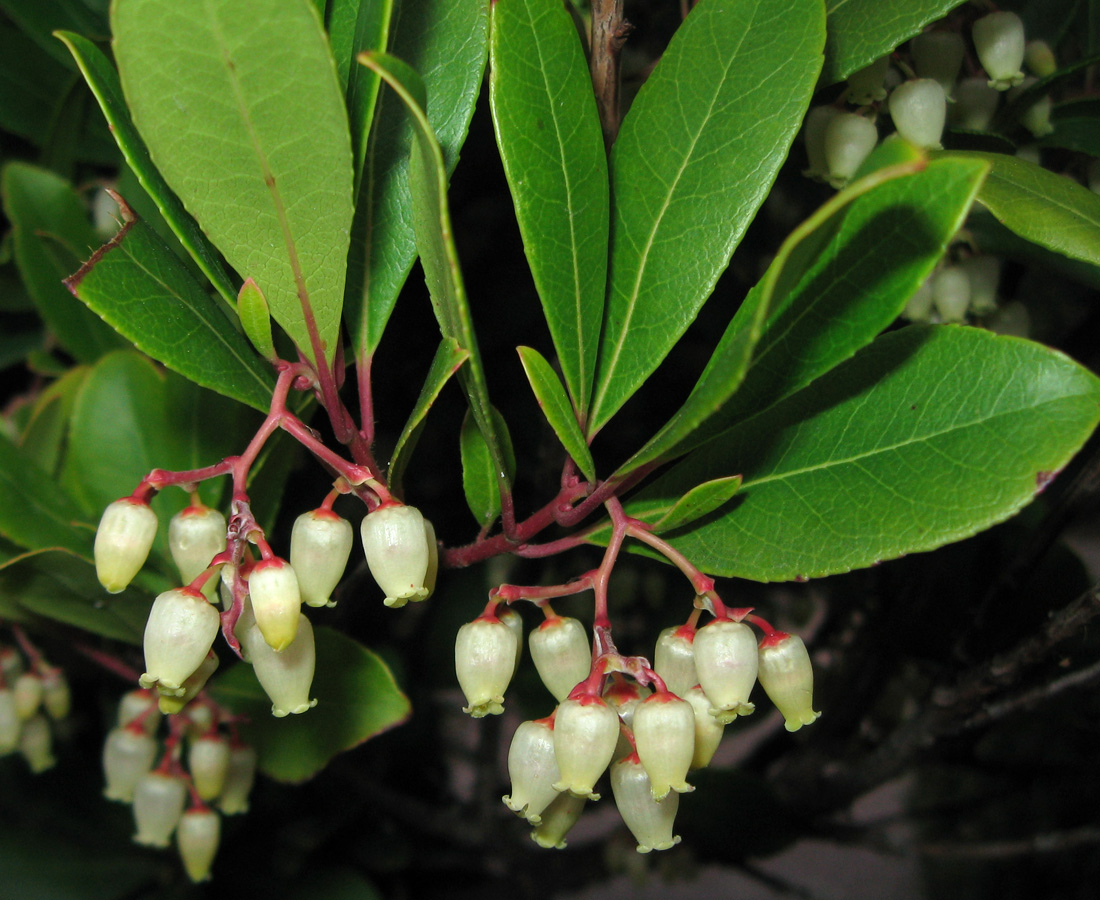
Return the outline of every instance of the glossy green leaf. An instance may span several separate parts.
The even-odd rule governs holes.
[[[1100,380],[1058,352],[1022,339],[1000,337],[979,329],[954,326],[913,326],[885,335],[803,391],[716,437],[639,494],[638,504],[677,497],[708,478],[736,471],[743,476],[742,488],[724,514],[676,537],[672,543],[705,572],[764,581],[800,579],[847,571],[962,539],[1012,515],[1044,488],[1092,432],[1100,418]]]
[[[734,496],[740,488],[742,480],[740,474],[708,481],[693,488],[676,501],[672,507],[653,524],[652,530],[657,533],[672,530],[696,521],[720,508]]]
[[[277,357],[272,337],[270,310],[262,292],[250,277],[243,284],[237,298],[237,311],[243,331],[257,351],[268,361],[274,361]]]
[[[1040,147],[1056,147],[1086,154],[1095,157],[1100,157],[1100,120],[1092,117],[1070,117],[1053,120],[1054,132],[1036,142]]]
[[[405,424],[393,450],[388,469],[388,487],[401,496],[405,470],[424,426],[427,415],[445,385],[469,357],[468,351],[464,350],[452,338],[444,338],[439,345],[416,403]]]
[[[349,261],[345,316],[357,355],[372,356],[417,254],[408,181],[408,161],[414,133],[401,99],[385,91],[379,96],[363,169]],[[427,96],[426,118],[441,146],[448,173],[454,169],[479,94],[487,54],[489,9],[487,0],[396,0],[391,32],[391,52],[423,77]]]
[[[980,252],[1012,259],[1019,262],[1026,261],[1100,291],[1100,268],[1065,256],[1023,239],[998,222],[989,212],[983,209],[975,209],[967,220],[967,232]]]
[[[63,48],[53,39],[52,34],[57,29],[67,29],[99,39],[107,38],[107,22],[102,7],[98,10],[82,0],[52,0],[48,4],[34,0],[0,0],[0,9],[17,24],[25,36],[59,63],[69,69],[73,69],[73,63]]]
[[[78,502],[43,469],[34,458],[0,434],[0,535],[18,545],[33,550],[55,547],[63,547],[90,559],[94,532],[94,519],[84,513]]]
[[[375,653],[335,630],[321,626],[315,628],[317,665],[312,694],[319,701],[316,707],[304,714],[278,718],[271,716],[271,703],[257,681],[251,667],[242,663],[217,677],[210,690],[216,699],[249,720],[240,727],[243,735],[258,751],[260,771],[281,782],[301,782],[310,778],[326,766],[331,758],[403,722],[410,715],[410,702],[398,688],[388,667]]]
[[[819,0],[715,0],[697,5],[678,30],[624,120],[611,159],[613,212],[608,297],[588,433],[593,435],[649,377],[696,316],[764,197],[800,126],[821,64],[824,24]]]
[[[227,304],[232,305],[236,293],[217,252],[152,162],[148,149],[134,125],[124,99],[118,72],[104,53],[81,35],[62,31],[55,36],[68,48],[95,97],[128,166],[153,201],[175,235]]]
[[[982,159],[993,167],[978,196],[978,200],[1004,225],[1021,237],[1068,257],[1100,266],[1100,196],[1070,180],[1025,160],[1001,154],[959,151],[942,154],[954,158]]]
[[[497,0],[492,9],[490,52],[490,100],[496,134],[527,257],[572,403],[583,421],[585,417],[596,359],[606,283],[609,199],[607,164],[602,132],[585,55],[572,17],[559,0]]]
[[[92,362],[106,352],[127,345],[124,340],[64,288],[63,279],[75,272],[101,243],[89,221],[84,203],[68,183],[52,173],[24,163],[9,163],[3,169],[0,179],[4,210],[13,227],[14,255],[25,285],[33,298],[41,316],[63,347],[81,362]]]
[[[241,277],[253,277],[266,297],[273,316],[310,359],[332,361],[339,333],[346,259],[353,211],[351,150],[345,106],[325,37],[314,8],[305,0],[209,0],[200,6],[182,6],[172,0],[117,0],[112,7],[114,48],[124,92],[135,123],[163,177]]]
[[[49,549],[23,555],[0,565],[0,601],[12,602],[33,614],[64,623],[101,636],[135,645],[141,643],[152,599],[146,592],[131,587],[118,594],[107,595],[98,581],[94,565],[87,560],[65,550]]]
[[[827,28],[826,60],[821,79],[823,84],[830,84],[843,79],[882,56],[892,52],[902,43],[920,32],[925,25],[942,18],[952,9],[962,4],[966,0],[908,0],[885,3],[881,0],[826,0]]]
[[[495,463],[482,432],[469,410],[464,418],[460,432],[460,453],[462,465],[463,488],[469,509],[478,523],[484,527],[488,526],[501,514],[501,471]],[[512,446],[505,423],[494,408],[492,413],[497,433],[501,435],[505,460],[503,473],[509,482],[514,475],[515,461]]]
[[[588,481],[594,483],[596,479],[595,465],[572,406],[558,377],[548,362],[535,349],[528,347],[518,347],[517,350],[526,375],[540,407],[562,445]]]
[[[24,138],[40,147],[50,139],[52,117],[43,113],[54,108],[60,96],[71,87],[73,74],[34,43],[28,40],[25,34],[5,20],[0,20],[0,127]]]
[[[275,381],[269,364],[259,357],[218,305],[195,280],[184,264],[149,226],[123,208],[124,222],[123,228],[65,283],[71,292],[143,352],[196,383],[266,412]]]
[[[447,194],[447,175],[441,148],[424,113],[425,87],[418,74],[393,56],[362,54],[359,61],[374,69],[403,100],[414,124],[414,139],[408,169],[414,227],[419,255],[435,313],[444,337],[453,338],[470,356],[458,373],[474,419],[484,438],[498,475],[506,471],[504,435],[496,431],[496,419],[489,400],[485,374],[474,331],[452,234]]]
[[[68,371],[60,378],[48,386],[35,401],[30,418],[19,439],[19,446],[46,472],[54,475],[60,464],[68,433],[68,426],[77,395],[89,371],[87,367],[79,366]]]

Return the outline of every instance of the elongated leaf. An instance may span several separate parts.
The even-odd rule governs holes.
[[[80,361],[92,362],[106,352],[127,345],[124,340],[65,289],[62,280],[72,274],[101,242],[88,220],[86,208],[72,187],[53,173],[22,163],[10,163],[4,167],[0,180],[5,212],[13,227],[14,255],[25,285],[33,298],[40,314],[62,346]]]
[[[93,44],[80,35],[62,31],[55,34],[68,48],[95,97],[127,164],[151,198],[178,239],[227,304],[232,304],[236,293],[217,252],[154,165],[145,144],[134,125],[124,100],[118,73],[108,58]]]
[[[991,170],[977,198],[1001,223],[1021,237],[1068,257],[1100,266],[1100,197],[1082,186],[1030,162],[1002,154],[958,151],[942,154],[955,158],[981,159],[991,164]]]
[[[413,121],[415,138],[409,163],[409,181],[417,246],[434,310],[443,335],[453,339],[470,355],[459,374],[472,414],[485,440],[498,477],[503,478],[507,468],[504,446],[505,436],[496,432],[496,418],[490,404],[484,370],[475,335],[452,235],[447,195],[447,176],[441,149],[424,114],[425,101],[424,86],[418,75],[401,61],[391,56],[362,54],[359,61],[374,69],[403,100]]]
[[[4,436],[0,434],[0,535],[20,546],[33,550],[55,547],[65,548],[90,559],[95,525],[77,503],[30,455],[16,447]]]
[[[463,475],[463,487],[469,509],[480,525],[487,528],[501,513],[500,477],[502,473],[497,467],[483,435],[469,411],[464,419],[460,433],[460,452]],[[503,473],[509,482],[514,475],[515,461],[511,442],[505,423],[495,408],[492,412],[497,433],[502,436],[505,464]]]
[[[34,0],[0,0],[0,7],[30,40],[62,65],[71,70],[74,64],[67,54],[52,37],[52,33],[60,27],[101,39],[107,37],[107,24],[103,8],[96,9],[80,0],[53,0],[49,3],[41,3]]]
[[[68,371],[60,378],[48,386],[36,400],[30,418],[19,439],[19,446],[47,473],[54,474],[58,469],[65,446],[69,422],[76,397],[89,371],[87,367],[79,366]]]
[[[696,486],[687,492],[663,515],[653,524],[653,531],[658,533],[675,529],[696,521],[720,508],[734,496],[740,488],[742,480],[740,474],[712,480]]]
[[[315,627],[317,666],[312,693],[319,703],[306,714],[277,719],[270,714],[271,703],[257,681],[251,667],[242,663],[217,678],[211,692],[217,700],[248,719],[241,732],[258,750],[260,771],[277,780],[291,783],[307,780],[326,766],[331,758],[406,720],[411,704],[395,683],[392,673],[380,657],[355,641],[327,627]]]
[[[58,99],[72,85],[72,73],[27,38],[25,34],[6,21],[0,20],[0,127],[24,138],[38,146],[45,144],[50,136],[51,117],[43,113],[55,107]]]
[[[228,261],[244,277],[252,277],[264,293],[274,317],[310,359],[331,361],[336,349],[343,297],[345,266],[353,210],[351,148],[343,97],[316,10],[305,0],[208,0],[200,5],[182,6],[172,0],[119,0],[112,7],[114,47],[124,92],[136,126],[160,172]]]
[[[424,426],[427,415],[445,385],[469,357],[468,351],[464,350],[452,338],[444,338],[438,348],[416,403],[398,439],[391,457],[388,472],[389,489],[401,495],[404,473]]]
[[[715,0],[695,6],[675,36],[624,120],[611,160],[613,207],[608,298],[588,434],[595,434],[656,368],[695,317],[763,199],[800,125],[821,63],[825,28],[818,0]]]
[[[1093,431],[1100,416],[1100,380],[1058,352],[1027,341],[956,326],[913,326],[884,336],[798,394],[718,436],[640,494],[638,504],[677,497],[705,479],[733,471],[743,474],[743,486],[726,513],[673,539],[673,544],[706,572],[765,581],[801,579],[842,572],[961,539],[1012,515],[1041,491]]]
[[[0,602],[13,602],[29,612],[112,639],[135,645],[140,645],[152,599],[146,592],[130,587],[118,594],[106,595],[97,578],[94,564],[77,555],[61,549],[49,549],[26,554],[0,565]]]
[[[526,375],[541,409],[562,445],[589,482],[596,482],[595,465],[572,407],[561,383],[548,362],[535,349],[520,346],[517,350]]]
[[[125,223],[119,233],[65,283],[69,290],[142,351],[198,384],[266,412],[270,403],[274,380],[270,366],[260,358],[215,302],[195,280],[181,260],[164,244],[154,231],[124,208]]]
[[[257,351],[268,361],[276,361],[277,355],[273,341],[269,307],[262,293],[253,280],[249,278],[243,284],[237,298],[237,311],[243,331]]]
[[[401,99],[384,91],[379,97],[362,176],[349,263],[345,315],[357,356],[370,357],[377,347],[401,289],[417,256],[407,172],[413,132]],[[478,97],[487,54],[489,13],[487,0],[396,0],[391,30],[391,52],[422,76],[428,96],[426,115],[442,149],[448,173],[454,169]]]
[[[822,75],[822,84],[830,84],[844,78],[897,48],[901,43],[920,32],[924,26],[941,18],[952,9],[962,4],[966,0],[905,0],[901,3],[884,3],[880,0],[826,0],[827,26],[826,62]]]
[[[582,421],[585,417],[596,359],[606,283],[609,198],[607,167],[601,128],[586,60],[572,17],[558,0],[497,0],[492,10],[490,100],[496,133],[528,260],[572,402]]]

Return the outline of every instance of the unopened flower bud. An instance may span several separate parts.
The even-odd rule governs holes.
[[[702,688],[711,702],[711,713],[725,724],[739,716],[750,714],[755,708],[748,698],[757,676],[758,662],[755,636],[748,625],[726,619],[716,619],[697,631],[695,641],[696,666]]]
[[[680,842],[680,837],[672,834],[675,816],[678,809],[679,795],[675,793],[660,801],[656,800],[648,772],[635,753],[614,763],[611,768],[611,784],[616,805],[623,820],[638,843],[636,850],[640,853],[647,853],[653,850],[666,850]]]
[[[819,106],[810,110],[806,117],[803,132],[808,161],[808,167],[802,174],[820,181],[826,180],[829,173],[825,150],[825,135],[827,126],[840,111],[834,106]]]
[[[167,847],[183,813],[187,798],[187,788],[183,779],[153,770],[140,777],[134,789],[133,802],[133,811],[137,830],[133,838],[136,843],[156,847]]]
[[[297,576],[303,602],[314,608],[333,604],[329,598],[343,576],[353,544],[353,530],[350,523],[328,509],[320,508],[302,514],[296,519],[292,531],[290,554],[290,563]]]
[[[799,636],[785,635],[773,642],[766,638],[760,648],[759,680],[768,696],[784,716],[786,730],[793,732],[815,721],[821,714],[812,709],[812,695],[813,677],[811,661],[804,643]]]
[[[950,265],[937,270],[932,277],[932,288],[933,302],[943,322],[948,323],[963,322],[970,304],[970,280],[966,273],[955,266]]]
[[[725,724],[718,718],[710,714],[710,702],[702,688],[697,685],[684,694],[684,699],[692,706],[695,723],[695,733],[694,750],[690,768],[697,769],[706,767],[711,761],[719,746],[724,733]]]
[[[899,134],[911,143],[924,149],[938,149],[942,148],[941,139],[946,117],[946,96],[940,83],[930,78],[923,78],[909,81],[899,86],[890,97],[890,113]]]
[[[848,76],[848,89],[846,98],[849,103],[860,106],[885,99],[886,93],[884,82],[889,63],[889,54],[877,59],[864,68],[855,72]]]
[[[18,747],[22,722],[18,715],[13,691],[9,688],[0,687],[0,757],[15,751]]]
[[[1048,43],[1038,38],[1027,42],[1025,46],[1025,63],[1034,75],[1040,78],[1044,78],[1053,74],[1057,69],[1057,62],[1054,54]]]
[[[283,559],[274,557],[257,563],[250,572],[248,582],[252,608],[256,623],[268,644],[276,651],[281,651],[295,640],[302,604],[296,573],[292,566]]]
[[[619,718],[615,711],[599,697],[586,695],[576,699],[568,699],[560,703],[555,714],[554,739],[556,760],[562,777],[554,785],[554,790],[571,792],[575,796],[598,800],[600,795],[593,792],[594,785],[610,763],[616,746],[619,733]]]
[[[507,807],[535,825],[541,823],[541,814],[560,793],[552,786],[561,778],[555,757],[553,726],[549,720],[524,721],[517,729],[511,741],[508,757],[508,771],[512,789],[511,794],[501,798]]]
[[[425,585],[430,563],[429,539],[422,514],[414,507],[403,505],[385,505],[368,514],[362,521],[361,535],[367,562],[373,577],[386,595],[385,606],[400,607],[410,600],[424,600],[430,591]]]
[[[228,773],[230,750],[228,740],[216,734],[209,734],[191,742],[188,754],[188,768],[198,796],[205,801],[210,801],[219,796],[223,789]]]
[[[104,744],[102,759],[105,781],[104,796],[110,799],[129,803],[133,801],[135,787],[139,780],[150,771],[156,755],[157,745],[153,737],[140,728],[121,727],[110,730]]]
[[[220,839],[220,818],[217,813],[205,808],[197,807],[184,812],[178,824],[177,833],[177,844],[184,867],[191,881],[197,883],[209,880],[211,867],[217,852]]]
[[[142,687],[151,688],[155,686],[162,695],[179,697],[185,693],[184,682],[196,671],[206,658],[220,627],[220,617],[215,607],[210,604],[200,592],[185,587],[171,590],[158,595],[152,606],[144,633],[144,648],[146,671],[139,680]]]
[[[654,800],[663,800],[671,790],[681,793],[695,790],[685,780],[694,754],[695,716],[690,704],[672,694],[658,691],[637,706],[634,711],[633,728],[637,753],[650,779]]]
[[[958,267],[967,274],[970,282],[970,291],[969,310],[977,315],[987,315],[997,308],[997,294],[1001,272],[1001,262],[999,258],[989,255],[976,255],[958,263]]]
[[[210,651],[197,669],[183,683],[183,692],[178,696],[171,696],[161,695],[158,700],[159,711],[166,715],[178,714],[190,703],[205,686],[211,676],[217,669],[219,665],[219,660],[215,653]],[[192,710],[192,716],[199,715],[213,715],[208,707],[201,707],[206,712],[201,712],[197,709]]]
[[[832,118],[825,129],[825,154],[829,184],[836,188],[841,188],[851,179],[878,142],[878,132],[873,122],[868,119],[853,113],[841,112]]]
[[[683,626],[672,626],[661,631],[656,644],[653,668],[663,681],[670,692],[681,697],[693,686],[698,683],[698,676],[696,672],[693,646],[695,629]]]
[[[554,616],[543,621],[538,628],[531,632],[529,639],[531,656],[541,680],[557,701],[563,701],[576,685],[590,675],[592,654],[586,629],[576,618]]]
[[[51,768],[57,763],[52,751],[53,742],[48,720],[45,716],[40,713],[23,722],[19,737],[19,750],[33,773],[38,774]]]
[[[208,568],[213,557],[226,550],[226,520],[219,511],[205,506],[188,506],[170,519],[168,535],[170,552],[184,583],[188,584]],[[219,581],[218,577],[210,577],[204,584],[203,593],[212,600]]]
[[[123,498],[108,505],[101,518],[96,534],[93,553],[99,581],[109,593],[118,593],[125,589],[144,564],[152,547],[158,524],[156,515],[147,504],[136,501],[131,498]]]
[[[532,839],[540,846],[547,849],[564,849],[566,845],[565,836],[579,819],[585,804],[584,798],[562,793],[543,811],[540,822],[531,834]]]
[[[998,90],[1005,90],[1019,84],[1024,77],[1021,67],[1025,54],[1025,35],[1023,22],[1017,14],[1007,11],[990,13],[975,22],[972,29],[972,35],[976,51],[989,79],[990,86]]]
[[[12,689],[15,701],[16,712],[19,718],[25,721],[37,713],[42,703],[44,688],[42,679],[36,672],[25,672],[16,679]]]
[[[516,656],[516,638],[512,629],[495,616],[482,616],[460,627],[456,636],[455,651],[456,676],[467,702],[463,710],[475,718],[502,714],[504,694],[514,671]]]
[[[231,748],[227,775],[223,789],[217,801],[218,807],[224,814],[231,815],[245,813],[249,807],[249,797],[255,778],[257,763],[257,752],[252,746],[242,744]]]
[[[973,131],[988,131],[1001,99],[1001,93],[989,85],[985,78],[968,78],[960,81],[956,87],[954,97],[955,101],[949,110],[949,119],[953,127],[957,129]]]
[[[941,87],[945,95],[950,95],[953,89],[965,56],[965,44],[963,38],[955,32],[941,31],[925,32],[913,38],[910,45],[915,70],[918,78],[935,80]]]
[[[1019,115],[1019,122],[1025,128],[1036,138],[1041,138],[1053,133],[1054,127],[1050,121],[1052,110],[1052,100],[1049,94],[1045,94],[1030,103]],[[1024,79],[1018,88],[1014,88],[1008,95],[1010,100],[1036,83],[1037,79],[1033,77]]]
[[[314,633],[310,622],[304,614],[300,614],[295,641],[282,651],[275,651],[265,640],[257,625],[252,625],[246,634],[242,645],[247,646],[249,657],[258,680],[272,702],[272,714],[277,717],[303,713],[317,704],[317,700],[309,697],[315,670],[316,656]]]
[[[47,713],[51,719],[58,721],[67,717],[71,711],[71,692],[69,683],[63,671],[58,668],[51,668],[42,675],[43,688],[42,703]]]

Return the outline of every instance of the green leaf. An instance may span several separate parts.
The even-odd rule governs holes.
[[[676,501],[672,507],[653,524],[652,529],[655,533],[676,529],[699,519],[718,509],[730,500],[740,488],[742,480],[740,474],[708,481],[693,488]]]
[[[1100,268],[1065,256],[1023,239],[999,223],[988,211],[978,208],[973,211],[968,219],[966,229],[976,247],[983,253],[1000,256],[1020,262],[1028,262],[1100,291]]]
[[[143,352],[200,385],[266,412],[275,382],[269,365],[260,359],[217,304],[195,280],[184,264],[154,231],[123,205],[124,224],[121,230],[78,271],[65,282],[70,291]]]
[[[514,476],[515,464],[514,453],[505,423],[494,408],[492,412],[497,432],[502,436],[505,461],[503,474],[495,464],[482,432],[468,411],[464,418],[460,432],[460,452],[463,476],[463,487],[469,509],[481,527],[488,527],[501,514],[501,474],[509,481]]]
[[[357,205],[345,303],[346,320],[358,358],[373,356],[417,253],[407,172],[414,132],[401,99],[385,92],[378,98],[374,122],[367,149]],[[441,147],[448,172],[453,171],[479,94],[487,54],[489,13],[487,0],[397,0],[391,27],[391,52],[422,75],[428,99],[426,117]]]
[[[0,535],[18,545],[33,550],[51,547],[63,547],[90,559],[94,534],[94,526],[76,501],[29,455],[0,434]]]
[[[826,60],[821,79],[825,85],[839,81],[882,56],[892,52],[903,42],[921,31],[924,26],[942,18],[952,9],[962,4],[966,0],[907,0],[901,3],[884,3],[880,0],[826,0],[827,28]]]
[[[726,513],[674,538],[672,543],[705,572],[764,581],[801,579],[848,571],[911,552],[928,550],[964,538],[1012,515],[1042,490],[1089,436],[1100,418],[1100,380],[1059,352],[1021,339],[1000,337],[979,329],[953,326],[913,326],[885,335],[798,394],[719,435],[638,495],[637,504],[676,499],[699,482],[733,471],[743,474],[742,488]]]
[[[353,204],[351,152],[346,110],[324,34],[314,8],[305,0],[209,0],[200,6],[182,6],[172,0],[117,0],[112,7],[114,47],[124,92],[135,123],[162,175],[241,277],[252,277],[265,294],[273,316],[308,358],[331,361],[337,348]]]
[[[388,485],[391,491],[401,495],[405,469],[423,429],[427,415],[445,385],[469,357],[468,351],[464,350],[452,338],[444,338],[439,345],[416,403],[396,443],[388,468]]]
[[[87,560],[65,550],[49,549],[25,554],[0,565],[0,603],[13,603],[33,614],[61,622],[104,637],[140,646],[152,599],[144,592],[131,587],[115,595],[106,595],[98,581],[94,565]]]
[[[611,159],[613,208],[608,298],[587,434],[594,435],[658,366],[698,312],[766,194],[800,126],[820,67],[824,28],[819,0],[714,0],[695,7],[676,33],[624,120]]]
[[[48,3],[42,3],[35,0],[0,0],[0,7],[19,27],[26,37],[66,68],[73,69],[72,60],[51,36],[56,29],[62,28],[104,39],[107,35],[107,23],[102,8],[97,10],[81,0],[52,0]]]
[[[54,474],[59,467],[67,438],[68,426],[77,395],[89,371],[87,367],[79,366],[68,371],[60,378],[48,386],[35,401],[30,418],[20,437],[19,446],[46,472]]]
[[[1048,249],[1094,265],[1100,265],[1100,196],[1070,180],[1027,161],[1001,154],[974,152],[950,152],[941,155],[953,158],[980,159],[991,163],[992,169],[977,198],[1001,223],[1021,237]]]
[[[237,312],[244,332],[258,352],[270,362],[278,359],[273,341],[269,307],[262,292],[252,279],[248,277],[243,284],[237,298]]]
[[[106,352],[126,345],[125,341],[65,289],[62,280],[74,272],[101,242],[88,220],[86,207],[70,185],[54,174],[27,164],[13,162],[4,166],[0,180],[5,212],[13,227],[14,255],[24,282],[45,322],[64,348],[81,362],[93,362]]]
[[[24,138],[38,146],[45,144],[50,136],[51,116],[43,114],[55,107],[59,99],[72,84],[72,73],[27,38],[25,34],[5,21],[0,20],[0,127]]]
[[[167,183],[150,158],[149,151],[134,125],[124,99],[121,82],[113,63],[93,44],[78,34],[62,31],[55,34],[68,48],[95,97],[127,164],[181,243],[227,304],[233,305],[236,292],[226,272],[218,253]]]
[[[1100,120],[1093,117],[1062,117],[1051,120],[1055,132],[1035,142],[1041,147],[1055,147],[1084,153],[1093,157],[1100,157]]]
[[[521,346],[517,348],[523,368],[540,407],[563,447],[589,482],[594,483],[596,479],[595,465],[572,406],[559,379],[548,362],[533,348]]]
[[[425,88],[419,76],[400,60],[385,54],[361,54],[358,61],[375,70],[403,100],[413,121],[415,138],[409,163],[409,182],[417,246],[434,310],[443,336],[454,339],[470,356],[458,373],[474,418],[485,440],[497,476],[506,471],[505,448],[506,435],[496,432],[497,417],[488,398],[488,389],[454,245],[447,199],[447,175],[441,149],[424,114]]]
[[[490,100],[496,134],[527,257],[572,402],[583,422],[586,413],[596,359],[606,283],[609,199],[607,164],[600,123],[584,51],[571,15],[558,0],[499,0],[492,6]]]
[[[249,720],[240,728],[246,740],[258,749],[260,771],[276,780],[293,783],[307,780],[326,766],[331,758],[406,720],[410,712],[410,702],[398,688],[388,667],[376,654],[335,630],[321,626],[315,628],[317,665],[312,694],[319,701],[316,707],[305,714],[276,718],[270,714],[271,703],[257,681],[251,667],[242,663],[218,677],[211,687],[212,696]]]

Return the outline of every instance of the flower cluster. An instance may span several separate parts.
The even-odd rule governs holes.
[[[15,633],[21,648],[0,643],[0,756],[19,752],[35,774],[54,767],[56,761],[53,752],[54,728],[68,718],[71,708],[70,688],[63,670],[49,663],[20,629],[16,628]]]

